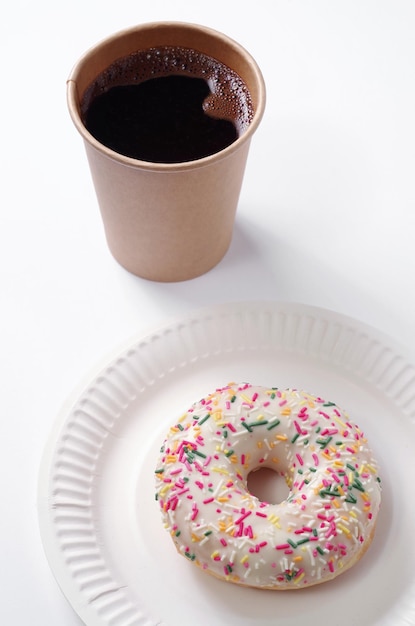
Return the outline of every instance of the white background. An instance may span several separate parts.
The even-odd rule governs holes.
[[[225,301],[275,299],[316,305],[350,315],[394,337],[415,361],[415,3],[411,0],[302,0],[185,2],[176,0],[151,2],[78,0],[68,3],[15,0],[1,20],[1,201],[0,216],[1,358],[0,487],[2,510],[0,517],[0,623],[6,625],[79,626],[80,622],[62,595],[44,556],[38,529],[36,495],[38,470],[43,448],[62,403],[84,375],[118,343],[193,309]],[[179,20],[201,23],[227,33],[250,51],[262,69],[267,87],[267,106],[264,118],[252,144],[231,247],[223,261],[209,273],[192,281],[173,284],[152,283],[130,275],[115,263],[108,252],[81,139],[70,121],[66,106],[65,81],[74,63],[84,50],[113,32],[135,24],[155,20]]]

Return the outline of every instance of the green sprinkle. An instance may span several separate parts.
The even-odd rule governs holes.
[[[193,561],[195,560],[196,556],[195,554],[192,554],[186,551],[185,553],[184,553],[186,557]]]
[[[351,471],[355,472],[356,470],[356,468],[352,465],[349,463],[346,464],[346,465]]]
[[[350,493],[349,492],[345,499],[345,502],[351,503],[355,504],[357,501],[357,499]]]
[[[234,450],[232,448],[231,450],[227,450],[225,453],[225,454],[228,458],[234,454]]]
[[[318,535],[318,533],[316,528],[313,528],[312,531],[313,534],[316,538]]]
[[[317,435],[320,431],[322,429],[320,428],[322,427],[318,426],[315,431]]]
[[[295,549],[296,547],[297,549],[297,543],[294,542],[294,541],[289,538],[288,537],[287,542],[291,547]]]
[[[269,423],[268,420],[260,420],[258,421],[252,422],[248,425],[247,423],[247,425],[251,428],[268,424]]]
[[[358,478],[355,478],[355,480],[352,484],[352,486],[358,489],[359,491],[364,492],[365,492],[365,490],[361,482]]]
[[[297,432],[291,440],[291,443],[295,443],[295,442],[298,438],[300,435],[301,434]]]
[[[234,403],[236,399],[236,395],[233,395],[230,401],[232,402],[230,403]]]
[[[203,453],[196,449],[194,449],[193,452],[195,454],[199,456],[199,457],[206,458],[206,455]]]
[[[318,439],[317,438],[316,443],[319,444],[321,449],[325,448],[330,442],[332,440],[332,436],[330,436],[325,439]]]
[[[213,531],[209,530],[205,532],[204,535],[205,536],[210,536],[208,535],[212,534]]]
[[[181,532],[179,529],[175,534],[176,537],[179,537],[181,533]]]
[[[211,414],[209,413],[203,417],[198,423],[200,425],[204,423],[206,421],[211,417]]]
[[[267,430],[271,430],[280,424],[280,420],[278,419],[276,419],[276,420],[267,426]]]
[[[175,426],[177,426],[177,429],[178,427],[180,431],[183,431],[184,429],[184,427],[179,423]]]
[[[324,553],[323,549],[319,546],[317,546],[316,549],[320,554],[320,555],[324,555]]]
[[[331,402],[326,402],[328,403],[323,404],[323,407],[329,407],[336,406],[335,403]]]
[[[297,545],[300,545],[306,543],[310,541],[309,537],[304,537],[306,538],[300,539],[301,540],[297,541]]]
[[[247,429],[249,432],[253,432],[251,426],[244,421],[241,422],[243,427]]]
[[[311,466],[310,468],[309,466],[309,470],[312,472],[316,472],[317,470],[316,468]]]
[[[273,399],[275,399],[276,395],[274,392],[270,394],[270,398]]]
[[[165,471],[164,468],[160,468],[159,470],[158,468],[155,472],[156,474],[160,474],[164,472]]]

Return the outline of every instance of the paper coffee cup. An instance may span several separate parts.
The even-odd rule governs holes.
[[[126,269],[137,276],[156,281],[181,281],[196,277],[210,270],[222,259],[229,247],[251,138],[260,123],[265,108],[265,87],[261,72],[251,55],[236,42],[221,33],[205,27],[181,22],[161,22],[140,25],[113,35],[93,47],[76,63],[67,82],[67,101],[72,120],[83,138],[109,248],[113,256]],[[156,163],[132,158],[116,152],[97,141],[87,129],[82,119],[81,104],[84,93],[92,81],[117,59],[142,50],[163,46],[179,46],[196,50],[215,59],[237,72],[247,86],[252,101],[253,115],[248,127],[231,145],[207,157],[178,163]]]

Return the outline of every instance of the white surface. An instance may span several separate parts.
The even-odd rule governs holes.
[[[38,529],[36,494],[38,470],[44,445],[65,398],[97,361],[129,337],[199,307],[224,301],[272,299],[318,305],[349,315],[393,336],[415,361],[415,294],[414,289],[415,175],[415,3],[411,0],[324,0],[276,0],[245,5],[239,1],[199,3],[172,0],[147,3],[124,0],[108,4],[95,0],[62,2],[11,2],[1,24],[2,92],[0,252],[2,413],[0,441],[2,512],[1,519],[0,624],[79,626],[80,622],[58,588],[44,556]],[[127,274],[109,257],[82,144],[70,120],[65,103],[65,80],[75,60],[94,42],[135,22],[174,19],[198,22],[225,32],[249,49],[263,70],[268,92],[266,115],[253,140],[231,248],[222,263],[204,277],[185,283],[163,285],[147,282]]]
[[[415,546],[396,539],[412,535],[415,501],[407,497],[413,486],[412,473],[407,471],[415,454],[415,369],[388,340],[358,322],[317,308],[275,303],[242,303],[207,308],[131,342],[100,367],[81,388],[60,415],[46,449],[41,468],[39,502],[41,534],[49,562],[65,595],[87,626],[190,626],[196,623],[203,626],[244,623],[248,626],[274,626],[276,602],[281,626],[295,626],[307,616],[309,626],[318,626],[331,614],[337,626],[405,625],[415,620]],[[375,456],[384,469],[383,500],[375,538],[363,561],[332,583],[312,589],[293,594],[243,589],[212,578],[178,556],[175,547],[162,528],[159,508],[155,500],[154,463],[168,429],[190,404],[232,379],[272,386],[277,379],[281,388],[296,386],[306,390],[318,389],[321,396],[347,408],[351,417],[368,436]],[[272,479],[260,488],[273,489]]]

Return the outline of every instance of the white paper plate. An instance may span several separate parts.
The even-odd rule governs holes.
[[[340,626],[394,626],[415,624],[415,480],[415,369],[392,342],[367,326],[329,311],[292,304],[259,302],[226,305],[205,309],[131,342],[94,374],[62,411],[44,454],[39,483],[39,514],[41,535],[50,565],[66,597],[87,626],[230,626],[296,626],[300,624]],[[383,501],[374,542],[361,562],[332,582],[309,589],[285,593],[242,588],[215,580],[179,556],[162,526],[154,494],[153,472],[157,453],[167,428],[190,403],[231,380],[283,387],[300,387],[335,401],[348,410],[353,420],[364,429],[382,467]]]

